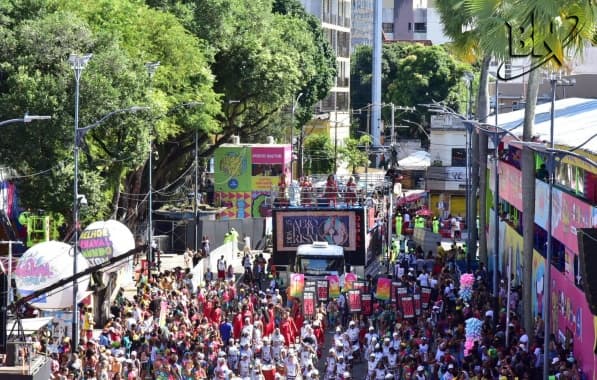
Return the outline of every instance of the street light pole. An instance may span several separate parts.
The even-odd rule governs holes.
[[[290,137],[291,149],[294,145],[294,134],[295,112],[298,105],[299,99],[303,96],[302,92],[298,94],[296,98],[293,98],[292,106],[291,111],[292,120],[291,121],[291,132]],[[302,162],[301,165],[299,176],[302,177]],[[299,138],[303,139],[302,138],[302,132]],[[301,150],[302,148],[302,140],[301,142]],[[302,157],[301,155],[301,159],[302,161]],[[301,152],[298,153],[301,154]]]
[[[153,193],[152,188],[153,154],[152,143],[153,133],[150,133],[149,140],[148,178],[148,249],[146,258],[147,262],[148,280],[151,276],[151,268],[154,261],[153,252],[153,215],[153,201],[152,197]],[[160,64],[159,60],[158,62],[151,62],[145,64],[150,80],[150,89],[152,84],[154,75]],[[150,128],[150,132],[153,127],[153,124]]]
[[[548,380],[549,376],[549,362],[548,357],[551,329],[551,264],[553,251],[552,236],[552,219],[554,174],[555,168],[554,152],[552,150],[548,156],[548,203],[547,228],[547,241],[544,277],[544,287],[543,291],[544,297],[543,307],[544,327],[544,352],[543,375],[543,380]],[[550,76],[551,92],[550,127],[550,148],[554,150],[554,134],[555,112],[555,102],[558,78],[554,75]]]
[[[77,274],[77,267],[79,231],[79,205],[78,182],[79,146],[79,107],[80,81],[83,69],[91,58],[93,54],[76,55],[74,54],[69,57],[69,62],[74,70],[75,78],[75,99],[74,122],[74,180],[73,186],[74,190],[73,207],[74,238],[73,253],[73,275]],[[78,346],[79,331],[78,327],[79,319],[79,314],[77,302],[78,284],[77,280],[73,280],[72,303],[72,351],[77,350]]]

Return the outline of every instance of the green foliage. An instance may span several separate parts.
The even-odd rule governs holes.
[[[329,136],[325,134],[314,133],[305,138],[304,144],[305,166],[305,172],[311,174],[323,174],[332,173],[334,166],[334,147]]]
[[[356,168],[360,166],[369,166],[369,160],[367,152],[367,148],[372,142],[371,136],[363,135],[359,139],[351,138],[345,139],[343,146],[338,149],[340,158],[347,163],[351,169],[352,173],[356,173]]]
[[[93,57],[83,71],[80,83],[80,128],[89,125],[111,111],[137,105],[152,105],[154,115],[163,115],[165,109],[181,100],[201,99],[216,113],[219,106],[212,89],[213,78],[209,70],[208,59],[202,52],[200,42],[186,32],[172,15],[149,9],[135,2],[123,1],[74,2],[65,0],[45,3],[26,2],[30,7],[25,9],[22,1],[10,13],[11,18],[0,29],[0,34],[5,36],[0,54],[0,114],[3,118],[20,117],[26,112],[51,115],[53,120],[3,130],[4,137],[0,143],[0,160],[23,174],[36,173],[44,174],[21,178],[19,185],[22,204],[70,215],[73,190],[74,74],[67,60],[71,53],[92,52]],[[201,125],[207,134],[217,127],[206,111],[202,119],[153,117],[149,113],[116,115],[88,133],[81,146],[79,192],[87,196],[90,207],[84,215],[91,219],[107,218],[119,200],[113,196],[119,192],[125,177],[145,165],[150,135],[150,126],[155,126],[158,141],[169,139],[180,134],[185,129],[193,130],[198,119],[204,121]],[[149,80],[144,64],[149,59],[162,61],[162,74],[157,73],[151,99],[148,98]],[[24,15],[37,17],[19,18]]]
[[[412,107],[434,101],[444,101],[457,110],[460,103],[459,98],[467,96],[461,85],[462,76],[465,71],[474,71],[471,67],[457,60],[447,52],[443,46],[424,46],[420,44],[412,44],[397,43],[384,45],[382,52],[382,100],[386,103],[393,103],[398,106],[408,106]],[[371,99],[371,60],[372,48],[368,46],[359,46],[353,54],[351,62],[351,97],[353,105],[357,108],[365,107]],[[418,119],[423,123],[425,113],[409,116],[408,119]]]

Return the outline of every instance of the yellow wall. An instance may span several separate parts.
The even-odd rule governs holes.
[[[450,207],[449,211],[451,215],[456,216],[460,215],[461,217],[465,217],[466,213],[466,201],[465,196],[461,195],[451,195],[450,198]]]

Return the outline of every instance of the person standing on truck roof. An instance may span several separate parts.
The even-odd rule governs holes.
[[[346,204],[351,206],[355,204],[356,202],[356,189],[357,187],[355,182],[354,181],[354,177],[351,176],[348,181],[346,185],[346,195],[345,193]]]
[[[333,174],[330,174],[327,179],[327,181],[325,187],[324,198],[330,207],[335,207],[336,205],[336,201],[338,193],[338,186]]]

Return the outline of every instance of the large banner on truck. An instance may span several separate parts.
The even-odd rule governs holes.
[[[301,208],[303,209],[291,208],[273,210],[274,254],[274,262],[279,265],[285,265],[291,263],[296,253],[297,247],[303,244],[310,244],[315,241],[324,241],[344,248],[346,263],[350,265],[365,265],[366,242],[365,235],[365,208],[331,209]]]

